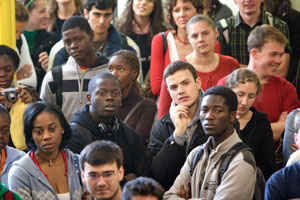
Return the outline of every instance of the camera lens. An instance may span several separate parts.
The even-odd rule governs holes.
[[[7,100],[11,102],[15,102],[17,99],[16,93],[12,92],[10,92],[9,94],[8,92],[7,99]]]

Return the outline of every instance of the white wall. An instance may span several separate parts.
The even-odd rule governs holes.
[[[292,6],[294,9],[299,11],[300,13],[300,0],[291,0],[292,4]]]
[[[238,13],[238,8],[234,2],[233,0],[220,0],[220,2],[226,5],[230,8],[231,8],[232,11],[234,15]]]

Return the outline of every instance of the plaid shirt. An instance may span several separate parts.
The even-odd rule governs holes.
[[[226,55],[232,56],[238,60],[240,64],[248,64],[249,60],[249,53],[247,47],[247,39],[251,31],[257,26],[264,24],[270,24],[269,19],[273,17],[273,27],[277,28],[281,32],[285,35],[285,36],[289,41],[289,32],[287,24],[279,18],[273,16],[269,13],[262,9],[259,22],[258,22],[252,27],[242,21],[240,14],[230,17],[226,19],[227,27],[223,28],[219,20],[217,24],[217,28],[219,32],[218,40],[221,46],[221,54]],[[290,43],[288,43],[285,50],[286,53],[290,53],[292,52],[291,48]],[[228,44],[223,33],[226,30],[228,30]]]

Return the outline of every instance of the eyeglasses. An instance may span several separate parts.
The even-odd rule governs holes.
[[[107,172],[104,172],[101,174],[95,172],[91,172],[84,175],[86,176],[92,181],[98,181],[101,176],[102,176],[104,180],[109,181],[113,178],[116,173],[114,172],[116,171],[111,171]]]

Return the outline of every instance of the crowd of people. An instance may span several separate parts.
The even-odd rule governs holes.
[[[270,0],[234,0],[240,11],[234,16],[229,8],[217,0],[127,0],[123,13],[117,17],[117,0],[15,0],[16,30],[16,50],[0,43],[0,199],[114,200],[211,199],[279,200],[300,198],[300,111],[300,102],[296,87],[300,78],[297,73],[300,58],[298,28],[295,23],[300,17],[300,13],[292,9],[290,0],[280,0],[275,3]]]

